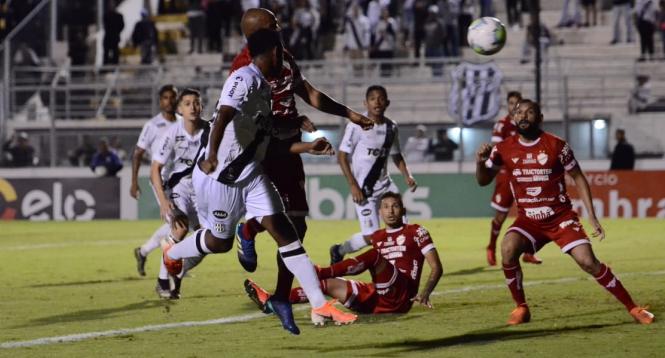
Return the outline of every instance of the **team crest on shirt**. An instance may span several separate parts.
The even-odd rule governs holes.
[[[542,165],[544,165],[546,164],[548,159],[548,155],[546,153],[542,152],[538,154],[537,159],[538,163]]]
[[[404,245],[406,238],[404,235],[399,235],[396,239],[397,246],[398,245]]]
[[[542,192],[542,188],[540,187],[527,187],[526,190],[527,195],[533,196],[533,197],[537,196]]]
[[[527,153],[525,159],[523,159],[523,164],[534,164],[536,163],[536,159],[533,158],[533,154],[531,153]]]

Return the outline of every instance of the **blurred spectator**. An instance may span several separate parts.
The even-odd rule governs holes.
[[[88,53],[87,34],[87,27],[70,27],[68,34],[68,54],[71,60],[71,64],[74,66],[86,65],[87,61]]]
[[[428,10],[429,14],[424,28],[425,32],[425,58],[442,57],[444,54],[444,49],[445,39],[447,35],[444,26],[441,22],[440,18],[438,14],[439,8],[435,5],[431,5]],[[435,63],[430,65],[432,69],[432,76],[439,77],[443,75],[443,63]]]
[[[115,1],[109,1],[107,4],[107,10],[103,19],[104,32],[103,47],[103,61],[104,65],[117,65],[119,62],[119,47],[120,35],[124,27],[124,20],[123,15],[116,10]]]
[[[581,19],[580,0],[564,0],[561,16],[559,21],[557,25],[558,28],[567,27],[578,27],[582,24]],[[572,16],[569,10],[569,6],[572,1],[573,9]]]
[[[418,125],[416,128],[416,135],[408,138],[406,144],[404,148],[404,152],[407,162],[424,162],[428,160],[429,139],[426,134],[427,130],[427,127],[423,125]]]
[[[370,44],[370,27],[368,18],[362,14],[360,7],[356,2],[352,2],[346,16],[345,16],[343,29],[345,37],[344,50],[348,55],[350,59],[360,59],[365,57],[365,52],[368,48]]]
[[[319,12],[312,8],[309,0],[297,0],[292,22],[293,30],[289,41],[291,51],[295,58],[299,60],[311,60],[315,58],[314,53],[314,37],[317,32],[319,23]]]
[[[369,58],[382,59],[393,59],[396,48],[397,25],[394,19],[390,15],[387,7],[384,7],[381,11],[381,17],[375,28],[371,37],[371,48],[369,54]],[[387,77],[391,76],[392,66],[390,63],[382,63],[380,67],[380,76]]]
[[[652,101],[651,94],[651,85],[649,81],[650,80],[649,76],[643,75],[638,75],[636,78],[636,84],[635,88],[631,92],[631,96],[629,100],[629,113],[635,113],[643,110],[647,108]]]
[[[8,141],[4,143],[2,149],[4,153],[4,160],[8,166],[15,167],[27,167],[37,165],[38,159],[35,155],[35,149],[29,142],[28,134],[25,132],[20,132],[17,136],[16,132]]]
[[[405,0],[403,4],[403,9],[401,23],[403,38],[406,46],[407,43],[411,44],[412,40],[413,33],[414,27],[414,4],[415,0]]]
[[[92,159],[92,157],[95,153],[95,147],[92,142],[92,138],[87,135],[83,135],[83,143],[77,148],[75,150],[68,153],[68,157],[70,165],[75,166],[89,166]]]
[[[620,33],[620,18],[623,17],[626,29],[626,41],[630,43],[633,41],[633,32],[631,4],[631,0],[613,0],[612,12],[613,14],[613,37],[610,43],[613,45],[620,42],[621,38]]]
[[[475,16],[475,9],[472,1],[460,1],[460,14],[458,18],[458,28],[459,38],[458,40],[461,46],[468,46],[467,36],[468,32],[468,28],[473,20]]]
[[[121,142],[118,136],[114,136],[110,138],[109,146],[110,150],[117,155],[120,161],[123,162],[127,159],[127,153],[122,147],[122,146]]]
[[[369,20],[370,24],[370,31],[373,33],[381,17],[382,9],[386,7],[391,1],[381,0],[382,1],[376,0],[371,0],[367,2],[367,9],[366,14]]]
[[[425,27],[427,20],[429,16],[429,2],[425,0],[415,0],[413,8],[414,14],[414,23],[413,46],[414,54],[416,58],[420,58],[420,51],[422,43],[425,38]]]
[[[230,26],[232,15],[232,6],[228,0],[218,0],[216,1],[208,1],[207,6],[205,9],[205,28],[207,40],[207,48],[209,52],[218,53],[223,53],[223,45],[222,28],[226,26],[228,28],[227,33],[230,33]]]
[[[431,141],[428,149],[429,153],[433,154],[435,161],[452,161],[453,159],[454,151],[458,149],[458,144],[451,140],[447,135],[447,129],[443,128],[437,130],[437,135],[436,139]]]
[[[625,130],[621,129],[617,129],[615,132],[615,138],[617,143],[612,154],[610,170],[633,170],[635,163],[635,154],[633,146],[627,142],[625,135]]]
[[[335,39],[340,23],[342,13],[345,6],[336,0],[321,0],[320,5],[320,23],[318,33],[318,41],[315,42],[315,55],[317,59],[323,58],[323,54],[328,51],[333,51],[335,48]]]
[[[518,8],[518,0],[505,0],[505,4],[507,16],[508,25],[513,28],[521,27],[522,23],[521,18],[521,14]]]
[[[190,40],[190,47],[189,54],[192,54],[196,50],[199,54],[203,53],[203,43],[206,31],[206,19],[205,14],[201,6],[201,0],[189,0],[189,4],[187,12],[188,25]],[[221,31],[221,22],[219,28]]]
[[[522,46],[522,53],[520,63],[523,64],[530,62],[532,49],[539,44],[541,51],[541,59],[543,62],[547,61],[548,56],[547,56],[549,47],[553,41],[553,37],[551,31],[542,23],[540,23],[540,34],[539,41],[536,41],[536,28],[533,24],[529,23],[526,33],[526,38]]]
[[[654,35],[656,28],[658,14],[657,13],[657,7],[654,0],[636,0],[634,11],[635,14],[636,24],[640,38],[640,57],[638,61],[644,61],[648,59],[653,60],[654,58]]]
[[[254,8],[259,8],[260,6],[260,0],[242,0],[240,1],[242,10],[243,13],[249,9]]]
[[[110,149],[107,139],[103,138],[99,141],[98,150],[94,155],[90,164],[90,167],[92,171],[100,176],[108,176],[110,177],[115,176],[118,171],[122,169],[123,165],[117,155],[112,151]]]
[[[444,27],[446,36],[444,38],[444,56],[451,57],[459,57],[459,45],[458,20],[461,10],[461,4],[460,0],[438,0],[439,16]]]
[[[585,21],[582,25],[586,27],[591,26],[597,26],[597,9],[596,0],[582,0],[582,5],[585,10]]]
[[[663,57],[665,60],[665,0],[660,0],[659,4],[658,21],[658,27],[661,37],[663,53]]]
[[[480,17],[484,17],[488,16],[490,17],[494,17],[495,15],[492,2],[494,1],[492,0],[479,0],[481,10],[480,13]]]
[[[140,48],[141,58],[141,64],[152,64],[154,60],[154,53],[158,43],[158,33],[154,23],[149,16],[147,9],[141,9],[141,19],[135,26],[132,35],[132,41],[134,45]]]

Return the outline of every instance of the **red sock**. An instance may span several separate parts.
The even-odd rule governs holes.
[[[490,249],[495,250],[498,237],[500,233],[501,227],[502,225],[497,223],[496,220],[492,220],[491,223],[490,241],[488,247]]]
[[[381,257],[376,249],[371,249],[366,252],[353,258],[347,259],[328,267],[321,268],[318,274],[319,279],[323,280],[323,279],[348,275],[356,275],[361,273],[377,264],[379,258]]]
[[[258,233],[265,231],[265,228],[262,227],[255,218],[253,218],[246,221],[245,224],[242,229],[244,237],[248,239],[249,240],[253,240]]]
[[[613,295],[616,299],[620,301],[629,311],[636,306],[627,290],[623,286],[619,279],[615,276],[609,267],[602,263],[600,273],[596,276],[594,276],[597,282]]]
[[[289,302],[293,304],[301,303],[305,303],[309,302],[304,290],[300,287],[292,289],[289,296]],[[322,292],[326,295],[328,294],[327,288],[327,284],[326,280],[320,280],[320,284]]]
[[[503,267],[504,275],[506,279],[506,283],[517,306],[526,304],[525,296],[522,284],[522,271],[519,263],[514,266],[506,266],[504,263]]]

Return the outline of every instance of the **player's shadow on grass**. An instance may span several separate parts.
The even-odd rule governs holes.
[[[45,326],[53,324],[98,320],[112,317],[115,313],[129,314],[133,314],[132,311],[142,310],[162,307],[165,311],[169,311],[171,305],[176,302],[168,300],[158,300],[147,300],[118,307],[99,309],[82,310],[64,314],[50,316],[34,319],[22,325],[15,326],[14,328],[24,328],[38,326]]]
[[[446,273],[445,276],[456,276],[471,275],[483,272],[485,272],[486,266],[481,266],[479,267],[478,267],[456,271],[450,273]]]
[[[100,284],[117,283],[123,283],[131,281],[139,281],[143,279],[136,277],[124,277],[124,278],[105,280],[98,280],[80,281],[68,282],[54,283],[50,283],[29,285],[25,287],[32,288],[41,288],[60,287],[79,286]]]

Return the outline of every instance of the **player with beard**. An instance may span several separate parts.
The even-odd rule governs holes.
[[[604,240],[605,233],[596,216],[588,183],[568,144],[564,140],[541,130],[543,116],[538,103],[525,99],[519,102],[514,113],[519,135],[511,137],[492,147],[488,144],[482,145],[476,153],[476,179],[481,186],[489,185],[497,174],[499,168],[503,167],[507,170],[518,209],[518,217],[508,230],[501,244],[503,270],[508,287],[517,306],[511,314],[507,324],[514,325],[529,322],[532,317],[525,297],[519,258],[523,252],[535,253],[549,242],[554,242],[586,272],[593,276],[596,281],[625,306],[631,316],[639,323],[648,324],[653,322],[655,316],[644,308],[635,304],[630,295],[609,267],[597,259],[592,249],[591,243],[571,205],[566,189],[565,176],[566,172],[573,179],[586,209],[593,229],[592,236]]]

